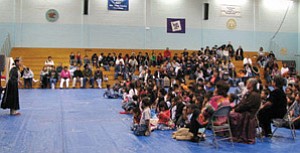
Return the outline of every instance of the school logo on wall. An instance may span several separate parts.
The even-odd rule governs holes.
[[[112,10],[123,11],[128,11],[129,9],[129,0],[108,0],[108,10]]]
[[[167,18],[167,33],[185,33],[185,19],[168,18]]]
[[[235,19],[229,19],[226,23],[227,28],[231,30],[235,29],[237,27],[237,23]]]
[[[59,14],[57,10],[53,9],[49,9],[46,13],[46,17],[47,21],[52,22],[54,22],[58,20],[59,16]]]

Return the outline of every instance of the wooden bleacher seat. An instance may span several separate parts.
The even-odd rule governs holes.
[[[35,80],[40,80],[40,72],[44,65],[44,63],[48,56],[51,56],[54,61],[55,65],[58,65],[58,63],[62,63],[63,66],[69,66],[69,56],[72,51],[75,54],[80,51],[82,58],[86,55],[90,58],[95,52],[99,56],[102,52],[105,56],[109,53],[115,53],[117,56],[120,52],[124,56],[127,54],[131,55],[134,51],[135,55],[137,55],[141,52],[143,54],[148,53],[150,57],[153,51],[157,56],[159,53],[163,53],[164,49],[157,50],[147,49],[101,49],[69,48],[13,48],[11,52],[11,57],[15,58],[16,57],[22,57],[23,65],[29,67],[33,71]],[[111,67],[111,71],[105,71],[102,69],[104,75],[108,75],[109,81],[107,82],[103,82],[102,88],[106,86],[106,84],[111,84],[111,85],[115,83],[114,76],[114,67]],[[243,69],[243,61],[235,61],[235,59],[231,59],[236,68],[237,73],[241,69]],[[251,57],[252,61],[256,63],[255,55],[257,55],[257,52],[244,52],[244,57],[248,56]],[[176,52],[181,57],[182,50],[171,50],[173,56]],[[40,83],[33,83],[33,88],[40,88]],[[260,68],[261,79],[263,80],[263,69]],[[150,67],[152,74],[157,68],[155,67]],[[282,65],[281,62],[278,62],[280,69]],[[56,86],[56,88],[59,88],[59,81]],[[186,80],[188,84],[192,81]],[[79,84],[77,84],[76,88],[79,88]],[[191,52],[197,52],[195,51],[189,51],[191,55]],[[95,71],[95,68],[92,70]],[[138,72],[135,73],[138,74]],[[72,83],[69,84],[72,85]]]

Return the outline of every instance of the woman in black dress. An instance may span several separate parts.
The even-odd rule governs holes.
[[[269,98],[268,98],[266,103],[264,104],[259,112],[258,117],[260,124],[261,128],[262,126],[263,134],[267,137],[272,137],[271,124],[272,119],[279,118],[283,118],[284,116],[287,112],[287,102],[286,95],[283,89],[284,81],[284,79],[280,77],[274,77],[273,82],[272,80],[272,85],[274,88],[274,89],[270,94]]]
[[[13,115],[20,115],[20,113],[16,111],[19,110],[19,97],[18,88],[18,84],[21,83],[20,80],[21,75],[19,70],[21,65],[21,63],[19,59],[17,59],[13,62],[15,63],[15,67],[14,67],[10,70],[8,83],[7,84],[3,99],[2,98],[1,108],[5,109],[9,108],[10,110],[10,114]]]

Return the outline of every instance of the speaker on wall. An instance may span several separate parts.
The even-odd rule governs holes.
[[[83,10],[83,14],[85,15],[89,15],[88,14],[89,0],[84,0]]]
[[[5,56],[4,55],[0,55],[0,72],[3,72],[5,68]]]
[[[209,3],[204,3],[204,20],[208,20],[209,18]]]

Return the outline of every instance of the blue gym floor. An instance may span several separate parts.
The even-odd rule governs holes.
[[[289,153],[294,152],[299,152],[300,132],[296,131],[298,136],[295,142],[291,139],[291,135],[289,129],[280,128],[276,134],[277,136],[271,139],[265,138],[262,143],[259,139],[255,145],[249,145],[234,143],[233,148],[229,142],[221,142],[218,151],[212,144],[212,140],[209,136],[206,141],[198,143],[194,143],[186,141],[177,141],[171,138],[172,131],[156,131],[152,132],[150,137],[137,137],[133,135],[130,129],[131,121],[131,116],[119,114],[121,103],[120,99],[111,100],[102,98],[104,90],[96,89],[74,89],[52,90],[48,89],[44,90],[39,89],[27,90],[19,90],[20,96],[21,116],[9,116],[9,110],[0,110],[0,153],[120,153],[141,153],[162,153],[215,152],[273,152],[285,152]]]

